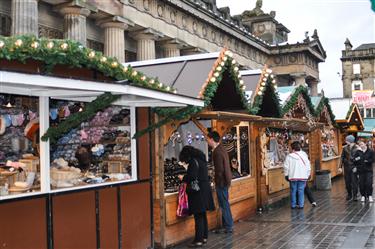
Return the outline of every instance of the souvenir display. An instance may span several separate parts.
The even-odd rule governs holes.
[[[178,177],[178,175],[182,175],[186,174],[186,172],[185,168],[178,164],[178,160],[176,158],[172,158],[170,159],[166,159],[164,162],[164,169],[165,167],[164,176],[165,192],[169,193],[173,192],[177,192],[181,183],[181,182]]]
[[[321,143],[322,148],[322,152],[323,158],[327,158],[331,157],[336,156],[338,155],[337,142],[336,135],[334,129],[331,129],[327,127],[326,127],[321,131],[322,135],[322,145]]]

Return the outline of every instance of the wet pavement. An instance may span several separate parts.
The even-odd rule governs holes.
[[[347,201],[345,200],[346,194],[343,177],[339,177],[333,181],[332,191],[317,191],[313,193],[317,201],[318,205],[315,209],[305,199],[305,208],[302,210],[294,209],[290,209],[289,205],[255,215],[248,219],[235,223],[234,232],[232,235],[223,234],[218,235],[210,232],[208,242],[204,247],[208,249],[220,248],[231,249],[260,248],[284,249],[291,248],[295,249],[302,248],[306,249],[341,248],[351,249],[370,248],[375,248],[375,203]],[[187,242],[176,247],[180,249],[187,248]]]

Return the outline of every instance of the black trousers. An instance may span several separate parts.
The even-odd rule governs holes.
[[[373,188],[373,172],[371,171],[367,172],[363,172],[359,173],[359,183],[360,191],[361,195],[366,197],[372,196]]]
[[[203,242],[203,239],[207,239],[208,237],[208,225],[206,212],[202,212],[204,213],[198,213],[194,214],[195,226],[195,238],[194,242]]]
[[[315,201],[315,200],[312,193],[310,188],[309,187],[307,183],[306,184],[304,191],[304,192],[308,199],[310,203],[316,202]]]
[[[344,167],[344,169],[345,183],[348,196],[356,198],[358,193],[358,185],[359,181],[358,177],[358,173],[353,173],[351,168],[347,167]]]

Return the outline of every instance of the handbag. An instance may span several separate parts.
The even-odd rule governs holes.
[[[178,199],[177,216],[180,217],[185,217],[189,215],[188,204],[188,197],[186,193],[186,183],[183,183],[179,186]]]
[[[199,183],[198,179],[196,179],[192,180],[189,184],[189,190],[193,190],[191,191],[196,192],[200,191]],[[199,164],[197,160],[195,158],[194,161],[195,161],[198,168],[198,172],[199,170]]]

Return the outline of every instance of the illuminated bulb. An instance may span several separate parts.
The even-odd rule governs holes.
[[[244,85],[244,81],[242,80],[240,80],[239,83],[240,85]]]
[[[227,61],[228,57],[226,56],[224,56],[223,59],[223,61]]]
[[[272,73],[270,76],[273,80],[274,76]]]
[[[0,41],[0,48],[3,48],[5,44],[3,41]]]
[[[235,67],[234,70],[236,72],[240,69],[237,67]]]
[[[64,51],[65,50],[68,48],[68,44],[67,43],[63,43],[62,45],[61,43],[61,47]]]
[[[264,82],[262,82],[261,85],[264,86],[267,84]]]
[[[17,47],[22,45],[23,43],[24,42],[20,39],[17,39],[15,43],[15,44]]]
[[[100,61],[102,62],[106,62],[107,60],[107,58],[106,57],[102,57]]]
[[[166,89],[168,91],[172,90],[171,89],[169,85]]]
[[[215,77],[211,77],[210,80],[211,82],[215,82],[216,80],[216,78]]]
[[[79,109],[79,112],[82,112],[83,110],[81,106]]]
[[[273,82],[271,83],[276,84],[276,80],[275,79],[271,81]]]
[[[219,65],[216,69],[216,71],[219,71],[219,73],[222,69],[221,65],[220,67]]]
[[[91,58],[95,57],[95,52],[93,51],[91,51],[88,56]]]
[[[223,62],[221,62],[220,65],[223,66],[226,64]]]
[[[260,87],[259,90],[262,91],[264,90],[264,87]]]
[[[31,44],[32,49],[33,48],[36,49],[39,45],[39,43],[35,41]]]
[[[246,86],[244,84],[242,87],[242,90],[245,90],[246,88]]]
[[[215,72],[214,75],[215,77],[219,77],[219,73],[217,72]]]
[[[148,82],[151,84],[154,84],[155,83],[154,79],[152,79]]]
[[[232,64],[235,64],[236,62],[237,61],[233,59],[232,62]]]
[[[6,106],[6,107],[11,108],[12,106],[10,102],[9,101],[7,105]]]
[[[147,80],[146,79],[146,76],[142,76],[141,79],[143,81]]]
[[[111,65],[113,67],[117,67],[118,65],[119,64],[115,61],[116,62],[112,62]]]
[[[228,50],[226,51],[225,52],[224,54],[226,55],[229,55],[230,51]]]
[[[129,71],[128,70],[128,67],[124,67],[123,70],[125,72]]]
[[[159,88],[162,88],[163,84],[161,83],[159,83]]]
[[[137,71],[133,71],[132,76],[137,76],[138,72]]]
[[[47,48],[52,49],[54,47],[54,43],[51,41],[47,43]]]
[[[267,77],[270,75],[267,73],[265,73],[264,76]]]
[[[272,70],[270,69],[266,69],[266,72],[270,74],[271,72],[272,74]]]
[[[228,56],[231,57],[233,57],[233,53],[229,51],[229,52]]]
[[[265,82],[267,81],[267,78],[265,78],[261,79]]]
[[[177,90],[175,88],[173,91],[174,94],[177,94]]]
[[[264,93],[262,91],[258,91],[258,95],[262,95]]]
[[[277,90],[277,85],[274,85],[274,89]]]

